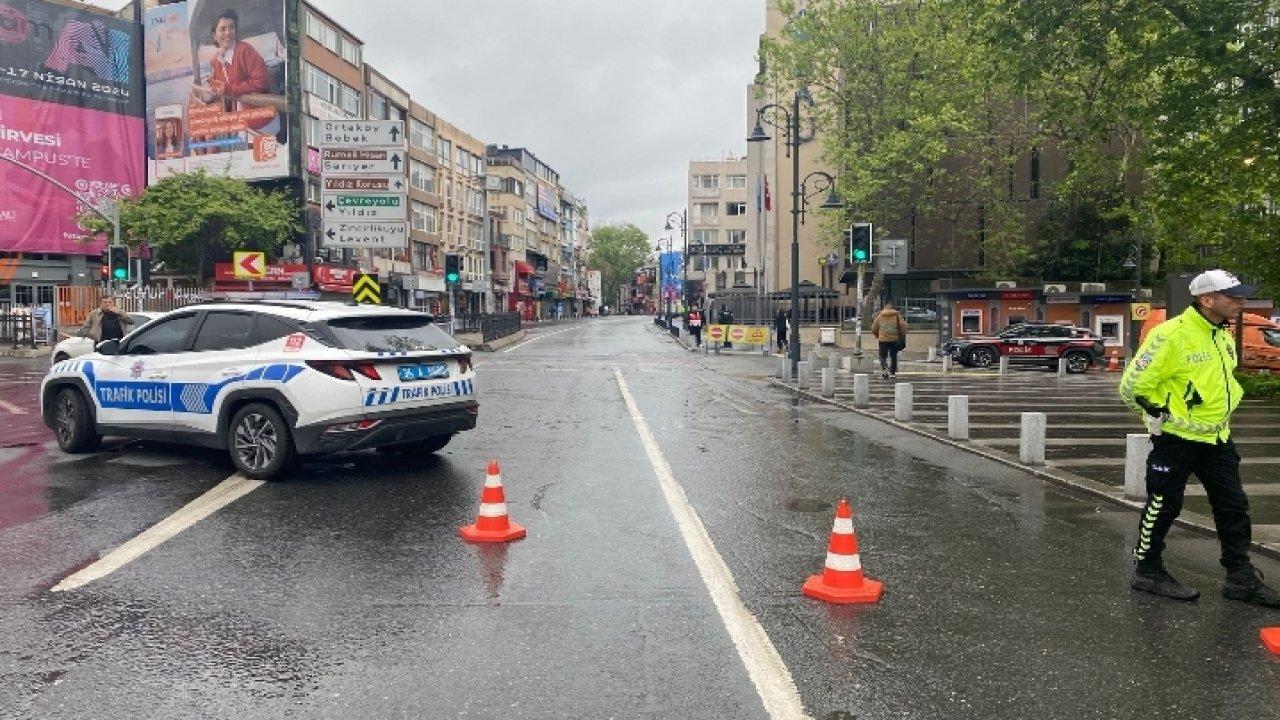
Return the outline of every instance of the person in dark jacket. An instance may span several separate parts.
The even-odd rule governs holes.
[[[734,315],[725,304],[719,308],[717,320],[720,325],[728,326],[733,324],[734,320]],[[723,348],[733,348],[731,340],[730,342],[726,329],[726,336],[723,343]]]
[[[776,344],[779,353],[783,353],[787,346],[787,340],[788,318],[785,310],[779,309],[774,319],[774,325]]]

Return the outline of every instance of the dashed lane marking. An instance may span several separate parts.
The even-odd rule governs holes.
[[[613,372],[621,393],[658,480],[670,511],[727,630],[770,717],[777,719],[807,719],[800,697],[789,670],[763,628],[743,603],[731,572],[714,545],[706,529],[665,459],[620,370],[615,367]]]
[[[584,326],[577,326],[553,332],[538,335],[503,350],[500,352],[509,353],[519,348],[531,343],[545,338],[579,329]]]
[[[178,511],[107,554],[96,562],[67,577],[52,588],[54,592],[70,591],[107,576],[222,508],[263,485],[264,481],[248,479],[237,473],[186,505]]]
[[[0,409],[3,409],[12,414],[23,415],[29,414],[27,410],[22,408],[7,401],[0,400]]]

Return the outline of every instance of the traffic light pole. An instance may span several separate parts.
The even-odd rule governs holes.
[[[856,293],[855,320],[854,355],[860,358],[863,354],[862,341],[863,315],[862,317],[865,270],[865,263],[858,263],[857,268]]]

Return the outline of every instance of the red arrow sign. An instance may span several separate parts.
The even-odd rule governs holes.
[[[241,278],[260,279],[265,276],[265,254],[261,252],[235,252],[233,260],[233,267],[235,276]]]

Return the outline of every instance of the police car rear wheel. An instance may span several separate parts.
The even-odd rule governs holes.
[[[256,403],[241,408],[235,415],[229,425],[228,446],[233,463],[242,474],[253,479],[271,479],[283,472],[293,462],[295,450],[287,424],[279,413],[269,405]]]
[[[1068,373],[1078,374],[1087,372],[1091,363],[1089,354],[1084,352],[1071,352],[1065,356]]]
[[[87,402],[79,390],[72,388],[63,388],[56,397],[54,409],[55,415],[54,430],[59,447],[65,452],[76,453],[91,452],[99,447],[102,438],[96,431]]]
[[[972,350],[970,357],[970,361],[973,366],[981,368],[990,367],[996,360],[997,354],[993,349],[985,347],[980,347]]]

